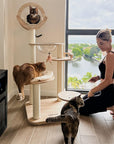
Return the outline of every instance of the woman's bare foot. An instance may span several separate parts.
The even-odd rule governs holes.
[[[114,121],[114,105],[112,106],[107,108],[107,110],[110,110],[110,114],[112,115]]]
[[[114,112],[112,111],[109,112],[111,113],[109,114],[114,115]]]
[[[114,119],[114,112],[111,111],[110,114],[112,115],[113,121]]]

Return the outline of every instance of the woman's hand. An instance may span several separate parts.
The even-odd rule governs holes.
[[[94,96],[94,93],[92,93],[91,89],[88,93],[88,97],[90,97]]]
[[[93,82],[93,83],[100,79],[100,77],[98,76],[94,76],[96,77],[92,77],[88,82]]]

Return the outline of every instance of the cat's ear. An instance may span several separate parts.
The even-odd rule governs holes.
[[[81,94],[77,97],[81,98]]]
[[[35,9],[38,14],[38,8],[36,7]]]
[[[30,5],[29,7],[30,11],[32,8]]]

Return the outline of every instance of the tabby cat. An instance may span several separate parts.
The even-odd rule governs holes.
[[[30,13],[31,14],[27,15],[27,22],[30,24],[35,24],[39,23],[40,19],[40,15],[38,15],[38,8],[34,8],[30,6],[29,5]]]
[[[57,122],[61,123],[61,126],[64,137],[65,144],[69,144],[68,143],[70,139],[71,144],[73,144],[78,131],[79,121],[79,108],[83,106],[84,106],[84,102],[82,98],[80,97],[82,96],[80,96],[72,98],[69,102],[64,105],[61,111],[61,115],[54,117],[50,117],[46,119],[46,122],[51,123],[57,123]]]
[[[24,64],[20,66],[18,65],[14,66],[13,71],[13,75],[14,79],[19,91],[19,95],[17,97],[18,100],[23,100],[25,96],[24,95],[24,85],[30,84],[30,81],[34,78],[40,76],[42,72],[46,70],[46,66],[44,62],[37,62],[39,63],[32,64],[28,63],[24,63]]]

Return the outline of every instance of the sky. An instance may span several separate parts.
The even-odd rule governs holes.
[[[114,0],[69,0],[69,28],[87,28],[96,28],[96,29],[111,28],[111,30],[114,26]]]
[[[114,28],[114,0],[69,0],[69,28],[72,29],[103,29],[107,28],[111,29]],[[95,36],[70,36],[69,39],[69,43],[85,43],[96,44],[96,40]],[[112,42],[114,43],[113,39],[114,39],[113,37]]]

